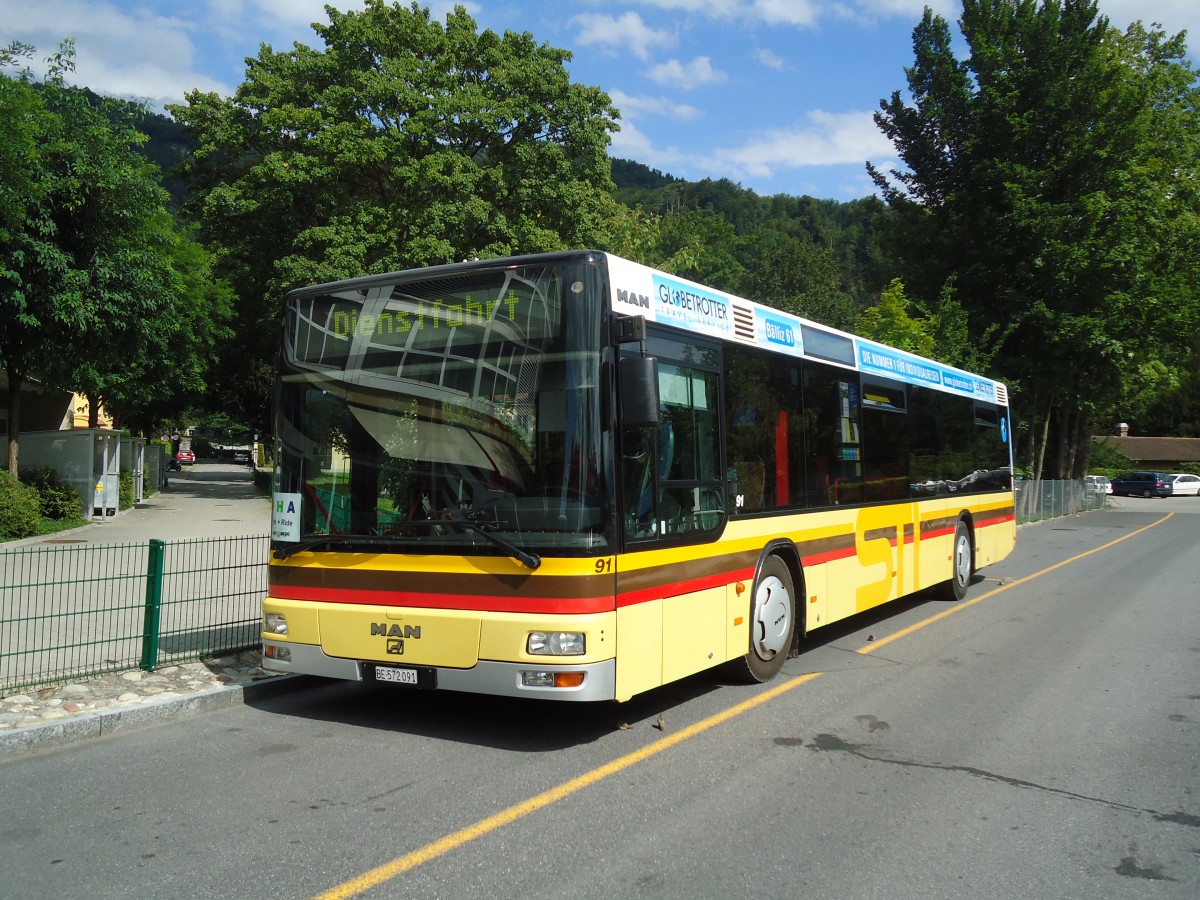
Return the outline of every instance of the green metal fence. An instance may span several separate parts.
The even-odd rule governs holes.
[[[28,548],[0,551],[0,692],[89,676],[249,648],[259,643],[260,602],[267,588],[268,535],[135,544]]]

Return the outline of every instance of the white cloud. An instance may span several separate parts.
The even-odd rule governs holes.
[[[1195,59],[1200,48],[1200,5],[1193,0],[1155,0],[1151,5],[1141,0],[1099,0],[1099,13],[1108,17],[1111,25],[1123,31],[1130,23],[1140,20],[1147,28],[1154,22],[1161,24],[1166,32],[1171,36],[1186,29],[1190,56]]]
[[[649,115],[668,118],[680,121],[690,121],[700,117],[701,111],[696,107],[686,104],[680,104],[663,97],[636,96],[628,94],[618,89],[608,91],[614,104],[621,111],[623,119]]]
[[[674,146],[663,148],[658,147],[630,121],[622,121],[619,131],[614,134],[609,149],[610,155],[615,157],[635,160],[644,165],[664,171],[684,169],[688,164],[688,156]]]
[[[196,71],[197,49],[191,35],[194,25],[186,16],[159,14],[145,8],[126,10],[107,3],[96,3],[85,0],[60,0],[52,4],[29,4],[0,0],[0,20],[6,22],[6,36],[34,44],[38,52],[30,67],[39,75],[46,71],[43,61],[66,36],[76,39],[75,73],[68,80],[105,94],[149,100],[153,105],[180,101],[187,90],[196,89],[226,92],[230,87]]]
[[[777,71],[783,71],[785,68],[785,61],[775,53],[765,48],[759,48],[753,51],[753,57],[763,65]]]
[[[672,85],[684,89],[691,89],[706,84],[721,83],[727,80],[726,74],[713,66],[711,58],[707,56],[700,56],[686,64],[674,59],[653,67],[646,75],[658,84]]]
[[[595,13],[586,13],[575,16],[568,22],[579,29],[576,40],[584,46],[602,46],[621,53],[631,52],[638,58],[644,60],[649,58],[651,48],[658,45],[670,45],[675,42],[671,32],[649,28],[637,12],[627,12],[619,17]]]
[[[716,148],[711,165],[715,168],[730,168],[753,177],[769,177],[779,170],[851,163],[894,156],[894,147],[874,124],[872,112],[831,113],[819,110],[808,114],[809,123],[804,127],[771,131],[738,147]]]
[[[771,25],[789,25],[806,28],[814,26],[824,11],[838,9],[843,4],[826,0],[642,0],[648,4],[662,9],[684,12],[718,19],[765,23]]]
[[[755,0],[750,5],[750,13],[753,17],[770,25],[789,25],[804,28],[814,27],[822,14],[822,3],[817,0]]]

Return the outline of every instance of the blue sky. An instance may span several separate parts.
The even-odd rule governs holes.
[[[605,89],[622,112],[621,129],[609,152],[687,179],[727,178],[765,195],[782,193],[848,201],[873,192],[863,162],[886,168],[896,164],[893,148],[875,128],[871,116],[881,99],[904,87],[903,67],[912,63],[911,34],[925,4],[920,0],[473,0],[463,3],[483,29],[529,31],[538,40],[572,52],[572,80]],[[147,99],[155,106],[177,101],[191,88],[230,94],[244,77],[244,57],[256,55],[260,42],[282,51],[296,42],[317,46],[310,22],[326,20],[322,0],[0,0],[0,45],[16,39],[35,44],[43,58],[67,35],[76,38],[77,82],[103,93]],[[1187,28],[1193,63],[1200,58],[1200,1],[1190,0],[1100,0],[1100,11],[1121,29],[1136,19],[1161,23],[1171,35]],[[960,8],[959,0],[930,0],[927,4],[953,22]],[[453,3],[426,3],[440,20]],[[361,8],[361,0],[330,0],[339,9]]]

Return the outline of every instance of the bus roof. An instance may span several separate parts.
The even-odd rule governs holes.
[[[794,357],[806,358],[854,370],[867,375],[939,390],[1007,406],[1009,393],[1003,383],[793,315],[602,251],[578,250],[542,253],[431,266],[308,286],[291,291],[288,296],[369,288],[402,279],[435,278],[473,271],[568,261],[606,262],[609,275],[609,306],[615,314],[641,316],[650,321]]]
[[[606,253],[610,277],[610,302],[614,313],[643,316],[648,320],[790,356],[807,358],[848,368],[873,376],[1007,405],[1007,388],[1000,382],[851,334]]]

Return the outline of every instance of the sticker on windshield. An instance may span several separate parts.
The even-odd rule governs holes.
[[[274,493],[273,498],[272,531],[272,540],[297,542],[300,538],[301,493]]]

